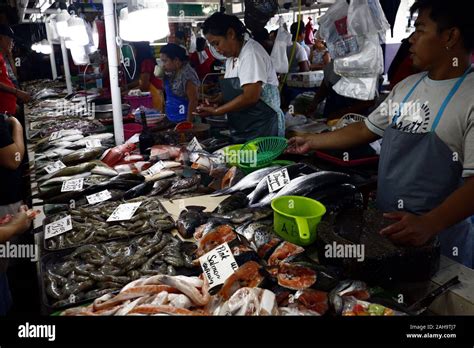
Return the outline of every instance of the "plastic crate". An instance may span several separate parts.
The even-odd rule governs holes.
[[[287,85],[290,87],[311,88],[320,86],[324,78],[324,74],[322,70],[320,71],[313,71],[298,73],[293,73],[288,75],[287,81]]]

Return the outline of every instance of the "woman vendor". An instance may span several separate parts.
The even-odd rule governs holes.
[[[225,77],[220,81],[222,94],[213,101],[223,103],[219,106],[201,105],[198,109],[198,116],[215,116],[227,114],[232,137],[235,142],[242,142],[262,136],[283,136],[285,128],[284,121],[284,115],[280,108],[280,99],[277,76],[269,55],[259,43],[248,37],[247,30],[241,21],[235,16],[219,13],[215,13],[204,22],[202,29],[208,41],[221,54],[227,57]]]
[[[196,72],[190,65],[188,61],[188,57],[185,50],[181,47],[175,44],[170,43],[162,47],[160,53],[160,58],[162,63],[162,67],[165,73],[164,82],[166,98],[165,105],[166,114],[169,120],[176,123],[184,121],[193,121],[193,114],[196,110],[198,103],[198,89],[200,82]]]

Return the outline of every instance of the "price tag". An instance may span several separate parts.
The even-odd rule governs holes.
[[[283,168],[282,170],[277,171],[270,174],[266,177],[267,181],[268,188],[270,193],[273,192],[280,190],[283,187],[290,183],[291,180],[289,176],[287,168]]]
[[[49,174],[54,173],[60,170],[61,169],[67,167],[59,160],[45,167],[45,171]]]
[[[137,202],[135,203],[127,203],[119,205],[113,212],[109,217],[106,222],[130,220],[142,202]]]
[[[62,131],[55,131],[57,132],[52,132],[50,135],[49,140],[50,142],[60,138],[63,136]]]
[[[100,139],[90,139],[85,141],[86,148],[90,148],[101,147],[102,145]]]
[[[209,283],[210,288],[223,284],[227,278],[231,276],[238,268],[238,265],[227,243],[225,243],[217,247],[201,257],[199,259],[203,272],[206,276]]]
[[[194,137],[189,143],[187,146],[187,150],[191,152],[201,150],[203,150],[203,148],[201,144],[198,141],[196,137]]]
[[[71,216],[69,215],[67,216],[54,222],[50,223],[45,226],[45,234],[44,238],[47,239],[51,238],[66,232],[72,230],[72,223]]]
[[[94,204],[102,202],[107,200],[111,198],[112,197],[111,193],[107,190],[105,190],[95,194],[86,196],[87,199],[89,204]]]
[[[145,175],[153,175],[161,171],[161,170],[165,168],[163,161],[160,161],[156,163],[147,170]]]
[[[61,190],[61,192],[80,191],[83,189],[84,178],[77,178],[79,179],[74,179],[68,180],[63,182]]]

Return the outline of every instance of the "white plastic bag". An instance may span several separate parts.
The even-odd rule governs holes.
[[[355,99],[362,100],[371,100],[375,99],[376,94],[378,86],[378,76],[371,77],[343,77],[333,86],[333,90],[339,95]]]
[[[337,0],[319,20],[320,25],[318,34],[326,41],[329,52],[333,58],[342,57],[356,53],[359,51],[359,46],[357,37],[351,34],[348,29],[348,14],[349,6],[345,0]]]
[[[350,34],[358,36],[368,36],[377,34],[382,43],[385,42],[385,32],[390,29],[390,26],[381,7],[379,0],[352,0],[348,9],[347,27]]]
[[[336,74],[346,77],[370,77],[383,74],[384,69],[383,52],[377,35],[373,34],[365,39],[362,44],[360,52],[343,58],[338,58],[334,60],[334,70]]]
[[[287,54],[287,47],[291,42],[291,34],[284,29],[282,25],[280,25],[275,40],[274,45],[272,49],[271,56],[270,56],[274,67],[277,73],[287,73],[289,69]]]

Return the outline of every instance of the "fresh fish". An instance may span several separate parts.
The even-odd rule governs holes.
[[[287,169],[289,177],[292,180],[296,179],[298,176],[303,175],[314,173],[315,169],[312,168],[306,164],[302,163],[298,163],[290,165],[280,168],[276,169],[274,172],[285,169]],[[259,182],[254,191],[253,191],[247,196],[251,205],[259,201],[265,196],[269,194],[268,186],[267,182],[266,177]]]
[[[264,245],[270,242],[274,236],[272,227],[271,223],[257,222],[250,222],[243,225],[236,229],[236,232],[243,235],[249,242],[252,248],[256,251]]]
[[[90,135],[74,142],[74,145],[79,146],[85,146],[87,141],[95,139],[103,141],[102,140],[112,139],[115,136],[111,133],[99,133],[101,134],[96,134]]]
[[[235,224],[242,224],[249,221],[256,221],[264,219],[268,217],[273,214],[273,210],[269,208],[265,207],[257,208],[246,208],[234,210],[227,213],[222,214],[214,213],[213,216],[219,218],[228,220]]]
[[[74,142],[78,140],[82,139],[85,137],[81,134],[71,134],[73,135],[68,135],[61,137],[59,141],[65,141]],[[54,144],[54,142],[52,142],[50,143]]]
[[[48,174],[38,179],[37,181],[40,182],[47,180],[51,178],[59,177],[64,176],[70,176],[79,174],[87,172],[90,172],[96,165],[96,163],[88,162],[86,162],[75,166],[67,167],[63,168],[58,171],[54,173]]]
[[[186,209],[181,212],[177,221],[177,228],[179,232],[183,238],[191,238],[195,232],[196,228],[203,224],[207,219],[207,214],[204,213],[205,207],[194,207],[196,206],[191,207],[187,206]]]
[[[201,176],[199,175],[194,175],[191,177],[185,178],[177,180],[170,188],[164,196],[166,198],[168,198],[176,194],[180,193],[189,192],[194,190],[197,189],[197,188],[201,181]]]
[[[315,311],[321,315],[323,315],[329,310],[328,294],[327,292],[318,290],[310,289],[301,290],[297,291],[294,297],[298,304],[303,307],[311,311]]]
[[[149,182],[146,181],[132,188],[126,192],[122,197],[126,200],[138,197],[139,196],[145,195],[152,190],[153,186],[153,182],[147,181]]]
[[[282,262],[279,266],[277,278],[278,280],[278,284],[283,287],[294,290],[303,290],[309,288],[316,283],[317,279],[317,272],[309,268],[303,266],[292,264]]]
[[[61,184],[65,181],[74,179],[85,178],[89,177],[91,174],[91,172],[87,172],[79,174],[70,176],[65,176],[57,177],[47,180],[40,185],[40,189],[46,186]]]
[[[175,174],[175,172],[171,170],[162,170],[152,175],[146,176],[145,177],[145,181],[149,181],[152,182],[169,177],[174,176]]]
[[[199,246],[196,252],[196,256],[200,257],[213,249],[218,246],[224,243],[229,242],[237,238],[237,234],[234,232],[232,227],[228,225],[221,225],[212,231],[208,233],[199,240]]]
[[[101,175],[107,176],[114,177],[119,174],[114,169],[109,167],[104,164],[105,165],[98,165],[94,167],[91,171],[91,173]]]
[[[87,162],[97,158],[106,150],[102,147],[98,148],[86,148],[74,151],[66,156],[63,156],[62,161],[65,165],[69,166],[79,164],[83,162]]]
[[[155,182],[154,183],[152,191],[149,194],[149,196],[155,196],[160,194],[170,188],[173,183],[173,180],[169,179],[163,179]]]
[[[222,195],[229,194],[251,188],[253,188],[258,185],[258,184],[262,179],[273,171],[280,166],[272,166],[270,167],[264,168],[253,172],[248,175],[241,180],[236,184],[230,188],[215,192],[212,196],[217,196]]]
[[[341,314],[344,306],[344,297],[348,297],[352,296],[359,300],[369,300],[370,296],[367,285],[361,281],[349,280],[345,280],[338,284],[329,294],[329,301],[334,310],[337,315]]]
[[[327,171],[322,171],[299,177],[293,180],[279,191],[268,194],[257,203],[251,204],[252,207],[258,207],[270,205],[271,201],[276,198],[283,196],[304,196],[309,194],[320,188],[328,185],[337,184],[350,181],[350,176],[344,173]]]
[[[53,152],[59,156],[66,156],[74,152],[74,151],[69,149],[63,148],[55,148],[51,151]]]
[[[285,241],[278,246],[268,260],[268,265],[271,266],[276,266],[278,265],[284,260],[290,256],[302,253],[305,251],[304,248],[301,247],[289,242]]]
[[[247,206],[248,202],[247,196],[243,193],[241,192],[237,192],[228,197],[218,205],[215,211],[215,212],[219,214],[223,214],[234,211],[238,209],[244,208]]]
[[[68,210],[70,206],[68,205],[70,204],[46,204],[43,206],[43,210],[46,215],[51,215],[60,212]]]
[[[226,172],[222,180],[221,185],[221,189],[224,189],[229,188],[233,186],[241,180],[245,175],[245,173],[237,167],[233,166]]]
[[[235,292],[241,288],[246,287],[253,288],[258,287],[264,283],[265,277],[262,272],[262,268],[257,262],[253,261],[249,261],[238,268],[231,276],[227,278],[219,292],[218,295],[225,300],[228,300]]]
[[[204,224],[195,229],[194,237],[197,241],[218,227],[222,225],[227,225],[232,222],[229,219],[217,218],[213,215],[212,214],[208,221]]]

